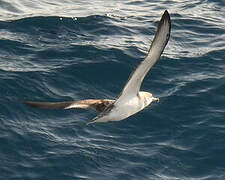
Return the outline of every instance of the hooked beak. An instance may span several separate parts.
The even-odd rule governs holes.
[[[153,96],[152,101],[152,102],[156,102],[154,101],[159,102],[159,98],[154,98]]]

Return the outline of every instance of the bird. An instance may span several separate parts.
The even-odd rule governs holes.
[[[87,99],[75,101],[57,102],[41,102],[27,101],[23,101],[23,103],[32,107],[40,108],[55,109],[72,109],[70,108],[92,109],[96,110],[99,114],[90,121],[85,124],[88,125],[94,123],[106,122],[113,121],[120,121],[125,119],[135,114],[151,104],[152,102],[159,101],[159,98],[154,98],[151,92],[140,91],[141,86],[144,79],[146,75],[153,66],[159,59],[165,48],[168,42],[170,37],[171,27],[171,21],[170,16],[167,10],[165,10],[158,24],[157,30],[153,39],[146,57],[144,59],[131,74],[127,82],[119,95],[117,99]]]

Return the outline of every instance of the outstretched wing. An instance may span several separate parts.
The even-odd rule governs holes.
[[[105,99],[87,99],[85,100],[76,101],[60,102],[42,102],[24,101],[23,103],[32,107],[40,108],[53,109],[64,109],[79,108],[86,109],[91,108],[97,110],[95,111],[101,112],[105,110],[109,105],[113,104],[115,100]]]
[[[117,104],[127,98],[132,97],[137,95],[140,89],[140,87],[144,78],[152,66],[156,63],[163,51],[170,37],[171,25],[170,17],[168,11],[166,10],[161,18],[160,22],[159,22],[157,31],[154,38],[149,51],[146,58],[145,58],[131,75],[128,81],[122,91],[119,97],[115,103],[116,104]]]

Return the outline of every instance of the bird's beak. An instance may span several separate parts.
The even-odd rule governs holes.
[[[155,102],[159,102],[159,98],[152,98],[152,102],[157,101]]]

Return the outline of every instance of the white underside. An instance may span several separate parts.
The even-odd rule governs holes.
[[[159,23],[158,28],[152,43],[149,51],[146,57],[140,64],[132,74],[123,89],[120,95],[116,101],[113,108],[110,112],[104,112],[95,118],[88,124],[96,122],[119,121],[124,119],[140,111],[145,107],[150,104],[153,100],[152,93],[140,92],[140,88],[145,76],[152,67],[158,60],[164,49],[169,39],[170,34],[171,24],[169,13],[165,11]]]
[[[115,105],[111,111],[107,114],[102,117],[99,118],[91,122],[91,123],[98,122],[118,121],[122,120],[142,110],[145,106],[144,107],[144,102],[143,102],[137,97],[133,97],[135,98],[129,99],[126,103],[120,104],[115,104]]]

